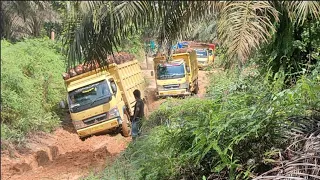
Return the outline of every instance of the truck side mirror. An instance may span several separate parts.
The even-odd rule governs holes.
[[[151,70],[151,76],[155,75],[154,74],[153,70],[152,72]]]
[[[109,83],[111,84],[110,85],[113,92],[115,96],[117,92],[117,87],[114,81],[113,81]]]
[[[190,73],[190,67],[186,67],[187,73]]]
[[[62,100],[62,101],[59,102],[59,105],[61,109],[67,109],[68,107],[69,106],[65,103],[66,102]]]

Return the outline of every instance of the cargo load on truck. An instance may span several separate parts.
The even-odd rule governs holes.
[[[190,52],[195,51],[191,48],[179,48],[181,49],[177,49],[173,51],[173,54],[186,53],[192,53]]]
[[[67,93],[67,99],[71,118],[77,132],[80,137],[85,137],[103,131],[111,129],[120,129],[124,136],[129,136],[130,127],[130,123],[128,115],[132,117],[134,108],[135,100],[133,93],[136,89],[140,90],[142,99],[144,97],[145,83],[139,63],[133,57],[119,53],[115,55],[114,62],[107,67],[100,67],[96,64],[90,67],[84,65],[74,68],[75,73],[73,74],[68,73],[69,77],[64,76]]]
[[[73,77],[80,74],[96,69],[100,67],[100,65],[95,61],[88,63],[83,63],[78,65],[73,68],[71,68],[66,72],[62,74],[64,80],[69,79],[67,78]],[[108,55],[106,59],[106,61],[110,64],[114,63],[117,64],[121,64],[129,61],[133,61],[135,57],[134,55],[124,52],[118,52],[120,53],[116,53],[113,55]]]
[[[155,80],[157,85],[156,94],[157,97],[178,96],[187,96],[193,94],[197,94],[199,89],[198,82],[198,64],[195,50],[188,48],[183,48],[179,49],[175,49],[170,59],[165,56],[161,56],[154,58],[154,64]]]

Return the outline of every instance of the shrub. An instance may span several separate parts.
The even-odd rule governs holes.
[[[55,43],[47,39],[30,39],[14,44],[12,44],[4,40],[0,43],[2,44],[1,51],[2,54],[1,61],[1,139],[8,140],[22,140],[27,132],[38,130],[47,131],[51,130],[59,124],[59,113],[57,105],[59,101],[63,98],[64,90],[64,86],[61,74],[64,70],[64,57],[56,51],[59,49]]]

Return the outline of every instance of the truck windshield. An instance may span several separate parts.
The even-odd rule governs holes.
[[[184,63],[179,63],[177,64],[173,63],[170,63],[166,64],[159,64],[157,67],[157,79],[161,80],[166,79],[170,79],[181,78],[185,76],[185,74]]]
[[[208,57],[207,51],[205,50],[196,50],[197,56],[197,57],[201,58],[205,58]]]
[[[104,80],[99,82],[88,85],[84,87],[79,88],[70,92],[69,93],[69,99],[70,109],[72,113],[74,113],[82,111],[102,104],[107,103],[111,100],[112,96],[111,92],[106,80]]]

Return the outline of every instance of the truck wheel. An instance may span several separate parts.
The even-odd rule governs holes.
[[[130,123],[128,118],[127,115],[124,115],[124,117],[121,128],[122,132],[122,135],[125,137],[129,137],[131,132],[130,127]]]
[[[198,80],[196,83],[195,91],[194,89],[194,94],[198,94],[199,90]]]

